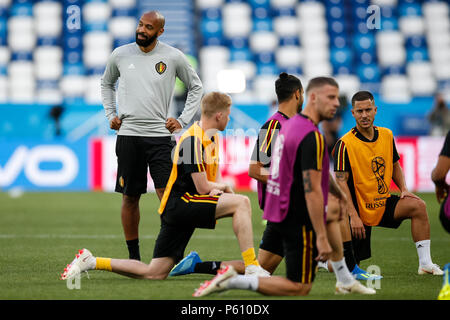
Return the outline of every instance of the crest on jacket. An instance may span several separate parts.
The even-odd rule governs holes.
[[[162,74],[166,71],[167,67],[167,66],[164,62],[160,61],[161,62],[158,62],[155,66],[156,71],[161,75]]]

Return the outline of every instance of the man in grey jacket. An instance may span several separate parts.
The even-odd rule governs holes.
[[[139,204],[140,196],[147,191],[147,166],[153,180],[157,195],[161,199],[172,168],[171,152],[175,144],[171,134],[187,125],[198,110],[203,91],[201,81],[183,53],[177,49],[159,41],[158,37],[164,32],[165,17],[157,11],[143,13],[136,30],[136,42],[116,48],[112,53],[108,61],[101,82],[102,101],[111,129],[117,130],[116,153],[118,161],[118,167],[115,191],[123,194],[121,217],[130,259],[140,260],[138,227],[140,218]],[[167,118],[168,111],[172,98],[176,77],[183,81],[188,91],[185,107],[178,119]],[[117,98],[116,103],[116,83],[119,79]]]

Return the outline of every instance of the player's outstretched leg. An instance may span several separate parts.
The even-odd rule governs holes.
[[[88,270],[100,270],[112,272],[136,279],[165,279],[174,265],[173,259],[168,257],[159,258],[155,258],[148,264],[132,259],[115,259],[98,257],[94,257],[92,253],[87,249],[82,249],[77,252],[75,259],[71,263],[67,265],[61,276],[61,280],[66,280],[74,277]]]

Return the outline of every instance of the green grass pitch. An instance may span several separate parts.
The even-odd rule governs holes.
[[[58,279],[66,264],[70,263],[79,248],[88,248],[97,256],[120,258],[127,258],[128,254],[123,237],[120,215],[121,198],[120,194],[91,192],[81,193],[56,193],[26,193],[19,197],[11,197],[6,193],[0,193],[0,299],[37,300],[79,299],[90,300],[116,299],[177,300],[193,299],[192,294],[199,284],[213,276],[199,274],[170,278],[163,281],[148,281],[131,279],[107,272],[91,271],[89,278],[82,276],[79,289],[69,289],[66,282]],[[409,221],[405,221],[397,230],[374,228],[372,236],[372,258],[361,263],[364,269],[373,264],[380,268],[383,278],[375,296],[338,296],[334,294],[335,277],[333,273],[318,271],[310,296],[281,299],[322,300],[326,299],[435,300],[442,285],[442,276],[417,276],[418,260],[415,247],[411,239]],[[204,260],[228,260],[241,258],[238,246],[231,227],[231,218],[218,221],[216,230],[197,230],[187,248],[185,255],[191,250],[196,250]],[[150,262],[154,244],[159,228],[159,217],[157,213],[159,202],[154,194],[142,195],[140,231],[142,261]],[[450,235],[443,230],[438,219],[438,205],[433,194],[419,194],[427,203],[431,226],[431,251],[434,262],[442,266],[450,261]],[[205,299],[245,300],[250,299],[280,299],[261,295],[250,291],[233,290],[209,296]],[[257,247],[264,229],[255,193],[245,193],[251,198],[253,211],[254,242]],[[283,262],[275,273],[284,276],[285,267]]]

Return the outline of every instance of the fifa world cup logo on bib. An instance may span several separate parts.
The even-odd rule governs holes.
[[[384,180],[385,170],[385,160],[381,157],[375,157],[372,161],[372,170],[377,180],[378,186],[378,193],[380,194],[384,194],[388,192],[388,187],[385,182]]]

